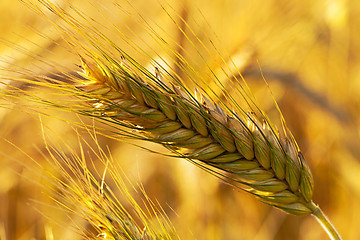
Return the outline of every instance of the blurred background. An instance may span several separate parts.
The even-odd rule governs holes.
[[[219,53],[223,56],[226,63],[231,58],[252,89],[260,105],[270,117],[277,115],[271,95],[263,79],[267,80],[274,96],[313,173],[315,184],[314,202],[320,205],[344,239],[360,239],[359,225],[360,205],[360,117],[360,33],[358,27],[360,20],[360,2],[353,0],[307,0],[299,1],[277,0],[237,0],[187,1],[163,1],[169,12],[196,44],[211,68],[216,71],[223,66]],[[299,217],[291,216],[260,202],[250,195],[225,184],[209,174],[182,159],[169,158],[148,152],[131,145],[98,136],[102,147],[110,146],[112,156],[131,181],[141,182],[150,198],[159,202],[171,220],[181,239],[216,240],[220,239],[237,240],[259,240],[282,239],[304,240],[327,239],[325,233],[311,216]],[[65,113],[48,112],[56,117],[42,118],[42,124],[37,116],[16,105],[22,103],[20,98],[17,103],[1,102],[0,115],[0,239],[45,239],[47,229],[51,228],[55,239],[82,239],[70,228],[56,222],[66,222],[67,214],[54,210],[36,202],[51,203],[41,187],[42,178],[26,167],[34,165],[31,158],[47,167],[42,153],[44,146],[41,123],[55,143],[63,141],[77,149],[77,137],[71,124],[57,119],[75,117]],[[79,59],[75,53],[71,53],[60,35],[45,18],[57,23],[57,18],[49,14],[41,16],[19,1],[1,0],[0,5],[0,68],[16,65],[31,69],[37,60],[35,72],[46,75],[57,72],[53,64],[40,65],[42,61],[56,62],[61,69],[78,70]],[[124,41],[108,22],[114,24],[133,41],[155,58],[164,51],[150,38],[143,25],[147,21],[167,43],[192,63],[200,75],[206,75],[205,64],[197,54],[197,50],[183,36],[163,9],[158,1],[105,1],[100,4],[95,1],[69,1],[94,20],[101,31],[120,44]],[[129,47],[125,50],[145,65],[142,55]],[[147,147],[160,151],[165,151],[160,147],[142,143]],[[231,83],[224,78],[225,87],[231,92]],[[57,4],[67,8],[68,4],[61,0],[56,0]],[[196,40],[195,35],[204,43],[202,47]],[[137,13],[141,13],[144,19],[140,21]],[[105,15],[109,22],[101,18],[101,14]],[[204,51],[204,46],[210,48],[209,52]],[[186,20],[187,25],[178,19]]]

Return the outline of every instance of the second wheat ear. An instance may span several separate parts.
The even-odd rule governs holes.
[[[262,201],[291,214],[298,215],[306,215],[311,214],[316,217],[332,239],[342,239],[339,235],[319,207],[312,202],[313,188],[313,180],[310,170],[296,144],[294,139],[290,137],[280,137],[265,120],[261,123],[259,119],[252,113],[239,112],[227,113],[224,108],[211,101],[205,96],[198,93],[195,99],[185,87],[173,84],[170,88],[156,76],[140,71],[135,71],[123,58],[119,63],[111,59],[111,64],[104,62],[89,63],[82,58],[83,68],[81,75],[86,79],[77,84],[77,88],[88,101],[92,108],[85,111],[87,115],[96,116],[108,119],[114,123],[136,130],[146,139],[163,145],[180,157],[188,159],[227,181],[235,184],[240,183],[240,188],[254,195]]]

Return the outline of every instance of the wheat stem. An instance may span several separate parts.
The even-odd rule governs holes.
[[[312,211],[312,214],[315,218],[320,224],[326,232],[330,238],[330,239],[335,240],[342,240],[341,236],[339,234],[335,228],[327,217],[324,213],[320,208],[320,207],[312,202],[310,202],[308,206]]]

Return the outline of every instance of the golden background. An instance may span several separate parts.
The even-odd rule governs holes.
[[[353,0],[306,0],[302,1],[274,0],[245,0],[207,1],[169,1],[175,12],[186,20],[197,36],[202,39],[213,38],[219,51],[234,58],[242,74],[251,87],[263,109],[271,116],[275,111],[268,89],[261,76],[261,71],[268,82],[288,124],[298,143],[313,173],[315,184],[314,200],[329,217],[344,239],[360,239],[360,153],[360,120],[359,116],[360,104],[360,2]],[[235,190],[209,174],[182,159],[169,158],[141,150],[134,146],[100,137],[102,147],[109,146],[114,159],[133,182],[141,181],[148,195],[162,205],[182,239],[202,239],[206,240],[227,239],[261,240],[270,239],[327,239],[326,235],[311,216],[299,217],[291,216],[260,202],[247,193]],[[38,152],[44,148],[40,121],[38,117],[15,105],[4,103],[1,99],[0,118],[0,239],[45,239],[45,231],[50,225],[55,239],[81,239],[69,227],[52,223],[66,221],[67,217],[58,210],[53,213],[44,205],[36,202],[47,202],[47,196],[34,182],[43,181],[24,166],[33,164],[24,152],[41,164],[43,157]],[[63,40],[47,21],[20,2],[11,0],[1,0],[0,5],[0,39],[1,69],[13,64],[31,68],[33,59],[26,55],[37,54],[43,59],[57,59],[61,65],[74,70],[80,59],[68,53],[61,47]],[[156,23],[163,31],[183,45],[184,55],[196,61],[194,50],[188,42],[182,40],[178,29],[174,26],[156,1],[146,0],[132,3],[141,14]],[[115,2],[121,6],[124,2],[120,1],[104,1],[100,4],[109,11],[109,17],[116,26],[131,26],[122,30],[134,41],[142,45],[146,40],[146,33],[137,26],[137,20],[124,5],[124,15],[110,14]],[[51,135],[77,147],[77,139],[70,124],[53,118],[42,118],[42,123]],[[98,14],[88,1],[69,1],[96,20]],[[216,68],[217,59],[208,59],[212,67]],[[163,151],[159,146],[143,143],[148,147]],[[40,211],[44,209],[53,219],[47,219]],[[116,33],[110,31],[106,33],[116,39]],[[140,45],[146,50],[152,46]],[[19,148],[11,146],[9,141]]]

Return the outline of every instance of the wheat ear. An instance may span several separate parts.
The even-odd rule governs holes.
[[[77,86],[90,101],[92,108],[87,114],[97,115],[126,126],[137,130],[149,139],[165,146],[181,157],[191,160],[207,169],[212,168],[219,169],[213,171],[223,178],[232,182],[244,184],[242,189],[256,196],[262,201],[291,214],[300,215],[312,214],[323,223],[333,239],[341,239],[331,224],[326,224],[326,218],[318,207],[312,202],[313,188],[313,180],[310,170],[292,137],[280,137],[269,125],[266,120],[261,123],[253,113],[244,114],[241,118],[239,113],[227,113],[223,108],[209,100],[206,96],[197,94],[197,99],[191,97],[186,89],[175,85],[171,88],[161,81],[159,76],[148,75],[132,69],[124,59],[120,63],[112,64],[108,68],[106,64],[94,63],[89,63],[82,59],[83,67],[82,75],[86,80]]]

